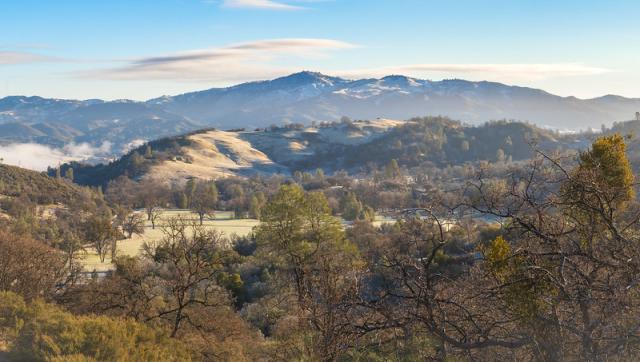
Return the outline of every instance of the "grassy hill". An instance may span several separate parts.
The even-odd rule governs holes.
[[[73,168],[75,182],[85,185],[105,185],[111,180],[123,175],[136,179],[151,178],[165,181],[180,182],[193,177],[204,179],[212,179],[228,176],[243,176],[253,174],[265,174],[290,173],[294,165],[335,148],[363,144],[382,136],[392,128],[405,122],[381,119],[372,121],[329,123],[308,127],[298,124],[292,124],[282,127],[274,127],[252,131],[239,130],[221,131],[213,129],[206,129],[179,136],[166,138],[150,142],[131,151],[122,157],[107,164],[89,165],[73,162],[61,166],[61,173],[65,174],[68,168]],[[54,174],[56,170],[50,170],[50,175]]]

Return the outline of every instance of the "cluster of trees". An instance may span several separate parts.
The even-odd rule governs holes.
[[[354,130],[359,130],[358,126],[354,126],[354,123],[368,124],[371,122],[367,120],[357,120],[355,121],[350,118],[346,116],[342,116],[339,121],[324,121],[318,122],[313,120],[310,127],[319,128],[336,128],[344,126],[351,128]],[[306,128],[309,126],[302,123],[288,123],[280,126],[273,124],[268,128],[260,129],[256,129],[256,131],[266,131],[275,132],[295,130],[301,130]]]
[[[305,195],[296,186],[283,188],[268,207],[268,213],[257,233],[258,249],[276,257],[275,265],[283,278],[287,277],[299,332],[283,339],[283,351],[291,351],[292,355],[331,360],[364,354],[370,358],[394,355],[409,358],[533,359],[540,360],[578,359],[582,360],[633,359],[639,354],[638,312],[638,218],[640,207],[634,197],[634,181],[622,137],[615,135],[596,139],[591,150],[580,155],[576,167],[568,168],[558,159],[542,154],[531,161],[529,167],[514,171],[508,179],[490,180],[480,174],[461,191],[463,196],[453,205],[445,197],[430,206],[428,219],[403,222],[387,229],[376,229],[364,224],[349,230],[353,241],[347,241],[333,225],[321,195],[312,193]],[[460,209],[494,216],[503,221],[503,227],[479,229],[473,246],[467,244],[462,220],[451,228],[450,211]]]
[[[183,185],[177,184],[169,185],[160,180],[150,179],[144,179],[138,182],[132,180],[125,176],[121,176],[107,184],[105,195],[107,202],[115,208],[128,210],[143,209],[146,215],[146,219],[151,222],[153,229],[161,218],[162,210],[168,208],[189,209],[198,214],[201,225],[206,217],[215,217],[215,210],[234,210],[237,217],[246,217],[250,210],[253,202],[255,208],[259,207],[264,204],[264,195],[257,191],[251,195],[247,190],[260,188],[261,181],[251,182],[246,182],[240,179],[224,179],[219,181],[190,179]]]
[[[242,287],[242,279],[229,267],[240,257],[229,246],[229,241],[213,230],[209,230],[190,220],[177,218],[169,221],[163,228],[166,237],[155,243],[146,244],[141,259],[125,257],[117,259],[115,272],[112,277],[76,286],[68,291],[62,302],[78,314],[97,313],[119,318],[130,318],[165,332],[170,337],[189,344],[189,350],[203,359],[241,360],[254,353],[252,344],[260,344],[260,336],[233,311],[233,293]]]

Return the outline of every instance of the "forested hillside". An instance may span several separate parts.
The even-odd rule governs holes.
[[[337,147],[323,154],[301,161],[301,165],[312,168],[321,166],[330,169],[352,169],[362,167],[368,164],[385,165],[394,158],[402,166],[410,167],[428,163],[438,167],[460,165],[468,162],[489,161],[517,161],[532,158],[534,148],[549,150],[565,150],[587,146],[583,138],[581,143],[576,143],[580,138],[560,135],[551,131],[544,130],[533,125],[519,122],[499,121],[486,123],[480,126],[470,126],[442,117],[413,118],[402,125],[392,129],[381,137],[365,144],[351,146]]]
[[[31,201],[40,204],[63,203],[73,202],[83,197],[85,190],[68,180],[60,177],[50,177],[45,174],[12,166],[0,164],[0,195],[12,197],[26,197]]]

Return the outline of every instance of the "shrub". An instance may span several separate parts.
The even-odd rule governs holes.
[[[115,319],[103,316],[76,316],[64,311],[58,307],[41,301],[26,304],[22,298],[12,292],[0,292],[0,338],[5,339],[9,348],[8,355],[11,359],[35,361],[56,360],[86,361],[90,360],[109,361],[133,360],[140,361],[188,361],[192,358],[187,348],[178,341],[170,338],[165,333],[128,319]]]

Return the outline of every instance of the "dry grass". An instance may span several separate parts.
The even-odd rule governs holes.
[[[213,131],[189,136],[189,140],[193,142],[193,146],[183,148],[191,162],[177,161],[167,161],[152,167],[145,177],[167,182],[181,182],[189,178],[195,177],[201,179],[215,179],[235,175],[244,170],[249,170],[258,165],[262,167],[277,167],[266,154],[256,149],[248,142],[238,137],[238,132]]]

